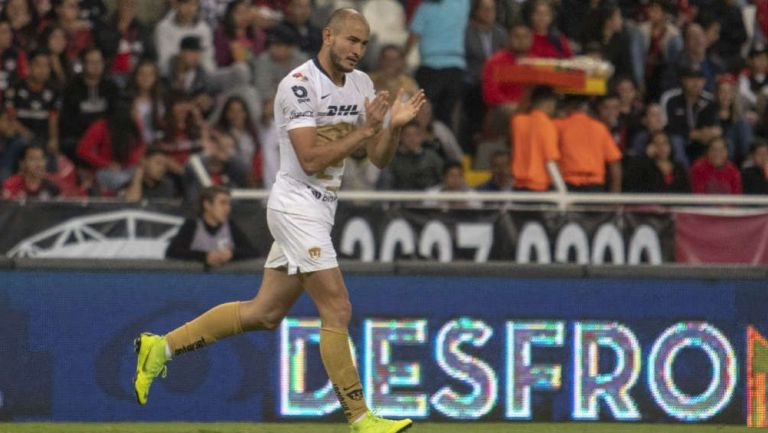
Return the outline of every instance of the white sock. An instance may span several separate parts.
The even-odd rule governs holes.
[[[351,423],[354,424],[360,421],[367,416],[368,413],[367,412],[361,415],[356,419]]]

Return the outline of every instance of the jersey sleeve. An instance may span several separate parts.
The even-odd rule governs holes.
[[[281,111],[286,126],[286,130],[290,130],[302,127],[316,127],[316,123],[318,100],[318,95],[311,82],[306,75],[300,72],[294,72],[283,80],[280,85],[278,91],[278,106]]]

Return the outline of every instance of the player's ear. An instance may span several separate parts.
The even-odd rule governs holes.
[[[333,31],[331,27],[330,26],[326,26],[325,28],[324,26],[322,33],[323,41],[323,45],[330,44],[330,40],[333,35]]]

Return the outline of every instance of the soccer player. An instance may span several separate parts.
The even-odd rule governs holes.
[[[413,424],[410,419],[394,421],[374,416],[364,401],[361,383],[349,348],[347,327],[352,313],[348,292],[339,269],[330,235],[337,203],[336,191],[340,186],[345,158],[363,146],[374,165],[383,167],[391,161],[397,149],[401,128],[415,117],[426,100],[421,90],[407,100],[402,89],[390,108],[386,91],[375,94],[373,84],[366,74],[354,69],[365,52],[370,30],[367,20],[354,9],[339,9],[333,13],[323,31],[323,44],[317,56],[290,72],[280,83],[275,100],[275,123],[279,129],[280,168],[268,202],[267,219],[270,231],[275,240],[267,258],[261,286],[255,298],[249,301],[222,304],[163,336],[143,333],[136,340],[138,360],[134,385],[139,404],[146,404],[152,380],[164,371],[166,362],[173,357],[211,344],[220,339],[248,331],[275,329],[304,290],[317,306],[322,323],[319,346],[321,358],[353,433],[398,433]]]

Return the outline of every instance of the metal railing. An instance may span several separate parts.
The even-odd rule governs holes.
[[[418,191],[340,191],[338,195],[339,201],[394,202],[421,202],[425,201],[448,202],[473,201],[478,202],[506,202],[520,204],[536,204],[547,203],[555,205],[562,210],[578,205],[637,205],[677,207],[682,206],[711,207],[729,206],[738,207],[760,207],[768,211],[768,196],[750,195],[657,194],[595,193],[546,192],[542,193],[528,192],[449,192],[433,193]],[[232,198],[256,200],[266,199],[270,193],[266,190],[234,189]]]

